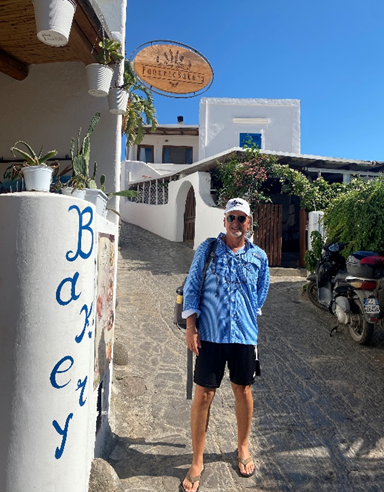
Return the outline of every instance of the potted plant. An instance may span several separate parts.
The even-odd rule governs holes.
[[[121,44],[117,41],[112,40],[105,38],[98,44],[101,49],[97,56],[97,62],[86,66],[86,70],[88,83],[88,93],[97,97],[106,97],[109,92],[114,69],[111,65],[123,59],[124,57],[121,53]]]
[[[90,148],[90,136],[96,127],[100,119],[100,113],[98,112],[93,117],[89,127],[82,141],[80,141],[81,129],[80,127],[77,138],[72,137],[70,147],[71,165],[67,166],[60,174],[58,181],[55,186],[56,190],[61,190],[62,194],[75,196],[84,199],[86,194],[86,188],[97,188],[95,180],[97,165],[95,161],[94,173],[91,178],[89,174]],[[72,171],[72,176],[64,186],[62,182],[61,177],[71,171]]]
[[[42,152],[43,146],[37,155],[28,143],[18,140],[10,150],[15,157],[17,153],[23,157],[24,161],[22,164],[16,165],[14,167],[14,172],[17,174],[22,175],[25,181],[25,186],[27,191],[49,191],[53,170],[59,166],[57,161],[51,164],[47,164],[47,161],[57,155],[57,150],[52,150],[43,155]],[[26,149],[26,151],[17,147],[21,143]]]
[[[72,0],[33,0],[37,33],[37,36],[39,40],[48,45],[58,47],[66,45],[68,41],[76,6],[75,2]]]

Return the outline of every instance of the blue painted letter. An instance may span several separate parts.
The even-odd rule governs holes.
[[[76,284],[79,277],[79,273],[77,271],[72,278],[70,277],[64,278],[62,281],[59,285],[56,291],[56,301],[61,305],[68,305],[71,301],[76,300],[80,297],[81,293],[77,295],[76,292]],[[71,283],[71,297],[66,301],[62,300],[61,295],[61,291],[63,287],[66,283]]]
[[[73,418],[73,413],[70,413],[67,418],[65,425],[63,430],[55,419],[52,423],[55,429],[59,435],[63,436],[62,442],[60,447],[61,448],[57,447],[55,453],[55,457],[56,459],[60,459],[64,451],[65,446],[67,438],[68,432],[69,421]]]
[[[82,340],[86,329],[89,325],[89,319],[92,312],[93,306],[93,302],[90,307],[90,308],[89,312],[86,304],[84,304],[80,312],[80,315],[84,310],[85,314],[85,320],[83,329],[81,333],[75,337],[75,341],[79,344]],[[92,334],[90,331],[90,336],[89,336],[91,339]]]
[[[71,380],[70,378],[68,382],[62,385],[59,385],[56,380],[56,375],[58,374],[62,374],[69,371],[72,367],[74,363],[74,359],[70,356],[65,356],[55,365],[51,373],[50,377],[50,381],[53,387],[57,389],[59,389],[63,388],[68,385]],[[69,361],[69,367],[66,368],[60,371],[60,367],[65,361]]]
[[[86,403],[86,398],[85,400],[83,399],[84,393],[85,388],[87,384],[87,375],[84,380],[85,381],[78,380],[76,391],[80,389],[81,387],[81,390],[79,400],[79,405],[82,406]]]
[[[93,216],[93,212],[92,208],[88,206],[82,211],[80,211],[79,206],[74,205],[68,208],[69,211],[73,209],[77,211],[79,219],[78,240],[77,251],[74,255],[72,251],[68,251],[66,255],[66,259],[71,262],[76,260],[79,256],[83,259],[87,259],[91,255],[93,248],[94,236],[93,229],[89,226],[92,224]],[[90,248],[88,252],[83,252],[82,247],[83,231],[87,231],[91,234]],[[85,213],[89,213],[89,221],[85,224],[83,224],[83,217]]]

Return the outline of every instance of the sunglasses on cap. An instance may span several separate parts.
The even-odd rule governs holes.
[[[229,223],[235,222],[234,221],[237,219],[240,224],[244,224],[247,218],[247,216],[239,216],[233,215],[230,215],[226,216],[226,218]]]

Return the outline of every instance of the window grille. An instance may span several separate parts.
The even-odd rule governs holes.
[[[147,182],[137,185],[137,197],[132,200],[138,203],[142,203],[154,205],[158,204],[159,205],[168,203],[168,183],[164,179],[161,181]]]

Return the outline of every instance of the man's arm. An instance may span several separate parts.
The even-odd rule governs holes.
[[[201,346],[200,340],[198,332],[196,325],[197,317],[196,312],[187,318],[186,337],[186,343],[189,349],[197,355],[199,355],[199,349]]]

